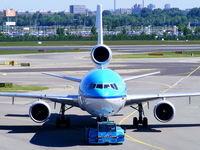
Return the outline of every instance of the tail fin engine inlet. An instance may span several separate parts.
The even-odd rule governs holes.
[[[96,47],[95,45],[95,47],[91,49],[91,58],[95,64],[102,67],[108,64],[110,61],[112,57],[112,53],[111,49],[107,46],[103,44],[103,35],[102,18],[102,7],[103,6],[99,5],[97,7],[96,25],[96,26],[98,30],[98,42]]]
[[[92,49],[91,52],[91,58],[95,64],[99,66],[103,66],[107,65],[110,61],[112,57],[112,52],[110,48],[108,46],[104,45],[98,45]]]

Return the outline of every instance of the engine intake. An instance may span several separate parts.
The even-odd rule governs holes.
[[[51,112],[49,105],[46,102],[42,101],[37,101],[35,102],[30,106],[29,111],[29,115],[32,120],[37,123],[41,123],[45,122],[49,119]]]
[[[168,122],[172,120],[175,114],[175,107],[168,101],[163,101],[159,102],[159,103],[155,105],[154,110],[154,115],[157,120],[164,123]]]
[[[95,64],[100,65],[98,66],[103,66],[108,64],[110,61],[112,57],[112,53],[109,47],[105,45],[98,45],[92,49],[91,52],[91,58]]]

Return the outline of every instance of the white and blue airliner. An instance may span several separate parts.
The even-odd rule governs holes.
[[[97,12],[96,23],[98,31],[98,44],[91,49],[91,57],[92,61],[96,64],[97,68],[93,70],[88,73],[81,79],[50,73],[43,73],[45,74],[80,83],[78,94],[76,95],[56,95],[42,94],[20,93],[8,93],[0,92],[0,96],[20,97],[33,98],[39,99],[32,104],[29,109],[29,114],[31,119],[37,123],[41,123],[46,122],[49,118],[51,114],[51,110],[49,105],[45,102],[46,100],[61,104],[60,117],[58,117],[56,121],[56,125],[59,126],[64,123],[66,126],[70,126],[70,119],[65,117],[66,105],[71,107],[78,107],[87,112],[92,116],[96,117],[98,121],[104,121],[108,120],[108,117],[116,114],[122,109],[127,106],[138,105],[137,109],[139,113],[139,117],[133,117],[133,124],[136,128],[140,124],[147,128],[148,122],[147,118],[143,116],[143,103],[150,101],[157,100],[161,100],[154,106],[154,115],[157,120],[163,122],[167,122],[173,119],[175,113],[175,109],[172,103],[166,100],[166,98],[177,97],[184,97],[199,96],[200,92],[173,93],[165,93],[137,95],[129,95],[127,92],[126,82],[130,80],[141,78],[146,76],[158,74],[160,72],[154,72],[137,76],[132,76],[124,79],[117,73],[110,69],[106,67],[109,63],[112,57],[112,53],[111,49],[107,46],[103,44],[102,14],[102,6],[98,4],[97,8]]]

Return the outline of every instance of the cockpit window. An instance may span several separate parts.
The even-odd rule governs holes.
[[[111,85],[111,86],[113,89],[118,90],[118,88],[116,84],[114,83],[112,84]]]
[[[103,84],[97,84],[96,88],[103,89]]]
[[[110,88],[110,85],[108,84],[104,84],[104,89]]]
[[[96,86],[96,84],[90,84],[89,89],[94,89]]]
[[[111,86],[114,90],[115,89],[114,84],[111,84]]]
[[[112,84],[114,85],[114,89],[117,90],[118,90],[118,88],[116,84]]]
[[[89,89],[94,89],[95,88],[102,89],[106,89],[111,88],[115,90],[118,90],[118,88],[116,84],[114,83],[110,84],[90,84]]]

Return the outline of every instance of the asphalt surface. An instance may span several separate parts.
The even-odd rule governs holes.
[[[113,62],[113,67],[109,67],[110,69],[115,70],[123,70],[140,69],[144,69],[148,70],[149,69],[151,73],[152,68],[153,69],[161,71],[162,72],[158,75],[168,75],[175,76],[179,75],[180,76],[184,76],[193,69],[199,66],[199,64],[197,63],[173,63],[167,62],[169,63],[114,63]],[[59,67],[55,68],[21,68],[13,69],[15,68],[7,69],[0,69],[0,72],[3,73],[11,73],[16,72],[14,73],[20,72],[18,73],[33,72],[55,72],[70,71],[76,71],[76,72],[80,71],[84,71],[86,72],[93,69],[93,67],[78,67],[74,68],[68,67]],[[193,76],[197,76],[200,74],[195,73],[191,75]],[[125,74],[129,75],[129,73],[124,73],[126,72],[122,73]],[[114,66],[115,64],[116,66],[115,68]],[[121,64],[123,66],[120,66]],[[117,66],[118,64],[119,66]]]
[[[164,150],[178,150],[199,149],[200,129],[200,104],[199,97],[193,97],[190,106],[187,98],[178,98],[168,100],[173,103],[176,109],[176,113],[175,117],[172,121],[165,124],[158,122],[153,115],[153,110],[154,106],[158,101],[150,102],[150,108],[144,107],[145,113],[149,120],[149,128],[145,129],[141,127],[137,129],[132,127],[132,117],[139,115],[132,108],[128,107],[124,108],[119,114],[109,118],[126,128],[126,142],[122,145],[105,145],[101,146],[95,145],[87,145],[84,141],[84,127],[95,125],[95,118],[92,118],[88,113],[83,111],[78,108],[71,108],[66,114],[71,118],[72,124],[72,128],[68,129],[63,128],[57,129],[55,126],[55,119],[59,110],[59,103],[55,110],[53,104],[49,103],[52,109],[52,114],[50,120],[43,124],[35,124],[28,116],[29,105],[36,100],[17,98],[15,100],[15,105],[11,105],[11,98],[1,97],[0,100],[0,149],[5,150],[11,150],[15,149],[30,150],[36,149],[40,150],[75,149],[87,150],[92,149],[102,150],[113,149],[119,150],[123,149]],[[0,56],[1,64],[3,61],[16,60],[19,62],[31,62],[31,67],[9,66],[0,65],[0,72],[1,82],[11,82],[24,85],[34,85],[47,86],[51,89],[44,91],[39,91],[34,93],[69,94],[76,94],[78,90],[78,84],[73,82],[44,75],[40,73],[48,71],[75,77],[82,78],[88,70],[94,68],[89,58],[85,58],[89,53],[76,53],[75,57],[73,53],[65,54],[57,53],[59,54],[38,54],[22,55]],[[199,58],[167,58],[163,59],[121,59],[113,60],[110,66],[124,77],[134,75],[160,70],[161,75],[151,76],[127,82],[128,94],[142,94],[159,93],[163,91],[172,92],[184,92],[199,91],[200,88],[199,81],[200,70],[193,71],[200,66]]]
[[[158,52],[173,51],[186,51],[184,50],[191,51],[196,51],[200,50],[200,45],[177,45],[173,46],[167,45],[160,45],[156,46],[148,45],[140,46],[142,45],[122,45],[112,46],[111,44],[110,48],[113,50],[117,50],[118,52],[129,53],[140,53],[151,52],[155,52],[160,51]],[[0,50],[47,50],[45,51],[52,50],[62,50],[67,51],[75,49],[89,50],[94,46],[23,46],[21,47],[0,47]]]

